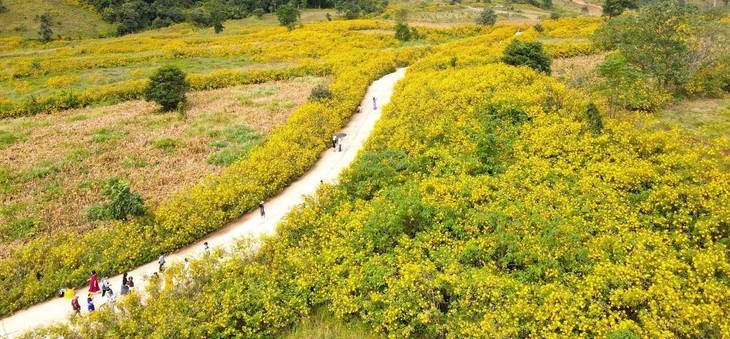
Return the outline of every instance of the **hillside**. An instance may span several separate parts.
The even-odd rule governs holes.
[[[93,38],[107,36],[113,33],[113,26],[101,20],[101,17],[97,14],[72,4],[72,2],[63,0],[2,0],[8,11],[0,13],[0,37],[21,36],[28,39],[37,39],[39,23],[35,20],[36,16],[46,13],[50,13],[52,18],[53,37],[65,39]]]
[[[473,24],[484,3],[393,3],[369,19],[346,20],[325,10],[304,10],[303,23],[281,28],[273,14],[226,21],[223,32],[186,23],[119,37],[39,44],[7,43],[0,60],[0,241],[6,250],[0,254],[0,313],[4,316],[52,297],[60,287],[84,287],[92,270],[110,277],[138,267],[152,267],[157,256],[190,248],[280,193],[316,165],[340,129],[373,94],[367,85],[398,68],[400,77],[387,105],[371,108],[383,113],[352,165],[334,183],[312,182],[312,195],[286,215],[271,238],[232,240],[234,246],[203,253],[185,264],[171,259],[165,270],[144,278],[145,291],[120,298],[115,310],[106,308],[27,334],[31,337],[206,337],[227,336],[264,337],[310,335],[441,338],[446,337],[730,337],[730,213],[730,136],[728,114],[730,78],[730,13],[719,9],[709,11],[676,0],[660,0],[620,16],[600,17],[562,1],[494,2],[496,23]],[[190,91],[177,112],[165,113],[143,100],[151,75],[165,64],[181,69]],[[114,220],[93,218],[101,203],[136,201],[138,192],[144,207]]]

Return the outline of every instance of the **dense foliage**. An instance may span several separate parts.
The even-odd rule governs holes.
[[[636,15],[627,15],[611,19],[595,33],[594,39],[601,48],[618,51],[607,60],[607,68],[615,68],[614,74],[604,72],[614,82],[632,82],[631,77],[640,78],[645,87],[655,95],[662,95],[662,91],[677,94],[694,94],[717,95],[724,90],[730,89],[730,78],[728,70],[730,63],[730,23],[722,20],[722,16],[717,12],[705,12],[683,1],[671,0],[661,0],[645,5]]]
[[[278,0],[153,0],[148,1],[138,0],[120,0],[116,1],[102,0],[78,0],[99,12],[106,21],[118,24],[116,32],[120,35],[141,31],[145,29],[165,27],[175,23],[187,21],[203,27],[214,27],[217,33],[223,29],[223,21],[230,19],[238,19],[253,15],[259,16],[268,13],[277,13],[280,7],[287,6],[297,8],[337,8],[349,19],[357,18],[359,15],[382,12],[387,5],[387,1],[381,0],[346,0],[342,1],[320,0],[310,0],[293,2]]]
[[[185,95],[190,85],[186,82],[185,74],[177,67],[169,65],[162,67],[155,71],[146,87],[144,91],[144,96],[147,101],[153,101],[157,103],[161,106],[163,111],[170,111],[176,109],[181,104],[185,105],[186,99]]]
[[[158,291],[154,283],[146,308],[131,297],[117,319],[103,312],[71,326],[41,331],[37,335],[74,331],[81,337],[102,333],[113,336],[226,336],[240,333],[248,337],[268,337],[279,333],[315,308],[325,307],[341,319],[360,319],[380,333],[395,337],[721,337],[730,335],[730,257],[730,213],[730,158],[716,145],[691,143],[677,131],[637,129],[637,121],[601,120],[601,133],[596,133],[600,115],[557,81],[531,69],[497,63],[502,52],[498,43],[513,36],[514,31],[495,29],[491,33],[445,45],[410,68],[361,155],[337,186],[326,186],[283,222],[276,238],[265,242],[255,257],[245,248],[231,256],[207,258],[193,264],[190,273],[170,271],[180,283],[174,290]]]

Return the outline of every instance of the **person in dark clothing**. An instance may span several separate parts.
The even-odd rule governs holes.
[[[261,217],[264,218],[265,218],[265,212],[264,205],[264,201],[260,201],[259,205],[260,213]]]

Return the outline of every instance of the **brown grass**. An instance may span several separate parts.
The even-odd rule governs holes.
[[[0,189],[0,231],[13,220],[29,218],[37,222],[36,233],[71,229],[83,232],[94,225],[86,220],[87,209],[92,204],[102,202],[100,191],[104,181],[113,176],[119,176],[131,181],[133,191],[140,193],[148,205],[153,206],[183,188],[199,181],[204,175],[221,171],[223,167],[210,164],[205,160],[217,149],[211,144],[220,138],[220,132],[235,125],[245,125],[265,135],[285,120],[296,106],[305,102],[312,88],[326,80],[318,78],[301,78],[294,80],[191,93],[188,94],[189,104],[186,121],[180,121],[175,112],[159,114],[155,105],[142,101],[133,101],[105,107],[71,110],[52,115],[43,115],[0,121],[0,131],[9,132],[19,140],[0,147],[0,162],[10,174],[10,188]],[[156,146],[154,140],[170,137],[180,145],[168,153]],[[45,175],[42,168],[51,168]]]
[[[552,73],[554,77],[563,82],[571,88],[575,88],[589,90],[598,82],[598,76],[596,72],[596,66],[605,60],[605,54],[596,54],[598,55],[579,56],[567,58],[554,59],[552,65]]]

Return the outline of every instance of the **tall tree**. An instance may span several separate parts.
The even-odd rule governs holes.
[[[185,103],[186,99],[185,94],[189,88],[189,86],[185,78],[185,73],[176,66],[167,65],[157,69],[151,78],[144,92],[145,99],[148,101],[154,101],[161,105],[163,111],[170,111],[177,108],[180,103]]]
[[[51,40],[53,33],[51,26],[52,22],[51,15],[48,13],[44,13],[36,18],[39,22],[39,28],[38,33],[43,41],[47,42]]]
[[[603,13],[605,16],[612,17],[619,16],[623,13],[625,9],[629,8],[630,9],[637,9],[637,4],[632,0],[605,0],[603,7]]]
[[[299,21],[300,15],[300,11],[295,6],[288,4],[277,7],[276,13],[277,17],[282,26],[287,27],[291,31],[294,27],[295,24]]]
[[[489,8],[484,8],[479,14],[479,15],[476,20],[477,24],[490,26],[495,24],[497,19],[497,17],[496,13],[493,9]]]
[[[656,78],[665,89],[683,83],[689,76],[687,66],[689,62],[688,47],[685,43],[691,34],[692,27],[700,24],[700,18],[696,15],[696,9],[679,0],[659,0],[642,8],[638,15],[613,18],[600,28],[593,37],[599,47],[609,50],[617,49],[626,58],[626,62],[639,70]]]

